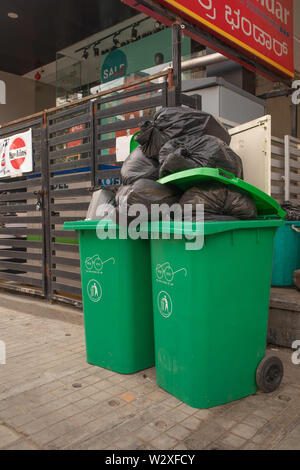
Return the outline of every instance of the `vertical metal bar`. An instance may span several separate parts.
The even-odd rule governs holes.
[[[168,105],[168,82],[165,82],[163,88],[161,92],[162,94],[162,105],[163,107],[167,107]]]
[[[292,106],[292,136],[295,138],[299,137],[298,136],[298,106],[294,104]]]
[[[96,102],[90,102],[90,128],[91,150],[91,184],[92,188],[98,187],[96,173],[97,175],[97,164],[98,160],[96,152],[96,143],[97,139],[96,122],[95,115],[97,111],[97,106]]]
[[[201,111],[202,109],[202,96],[200,95],[195,95],[197,94],[193,95],[193,97],[195,104],[195,108],[197,111]]]
[[[290,136],[286,135],[284,138],[284,143],[285,163],[285,201],[290,201]]]
[[[182,43],[181,38],[181,26],[175,22],[172,27],[172,53],[173,71],[173,75],[174,87],[171,88],[169,95],[169,106],[181,106],[182,79],[181,77],[182,73],[181,62],[181,47]]]
[[[50,203],[49,198],[50,194],[49,175],[49,166],[48,143],[47,114],[44,114],[43,124],[41,132],[41,161],[42,183],[43,204],[42,213],[42,225],[43,247],[43,264],[42,268],[43,278],[43,293],[50,302],[51,296],[51,258],[50,235]]]

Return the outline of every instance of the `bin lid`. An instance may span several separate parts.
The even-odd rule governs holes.
[[[165,221],[146,223],[141,224],[141,231],[161,234],[159,233],[181,234],[194,237],[199,236],[208,236],[230,231],[256,229],[273,229],[278,228],[284,225],[284,221],[279,218],[275,218],[277,219],[255,220],[221,221],[210,221],[200,224],[195,222],[173,221]]]
[[[77,221],[69,221],[64,223],[63,230],[94,230],[103,228],[109,230],[115,229],[119,227],[118,226],[117,224],[110,220],[79,220]]]
[[[189,189],[201,182],[208,181],[216,181],[230,185],[253,197],[259,217],[269,216],[270,217],[277,217],[285,219],[286,213],[277,201],[261,190],[243,180],[236,177],[231,173],[221,169],[209,168],[197,168],[176,173],[160,179],[158,182],[162,184],[171,184],[175,185],[184,191]]]

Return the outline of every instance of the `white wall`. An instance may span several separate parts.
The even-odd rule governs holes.
[[[1,124],[35,113],[35,83],[34,81],[19,76],[4,72],[0,72],[0,80],[3,80],[6,84],[6,104],[0,104],[0,124]]]
[[[30,79],[4,72],[0,72],[0,80],[4,81],[6,85],[6,104],[0,104],[0,125],[35,113],[55,106],[56,102],[56,91],[55,87]]]

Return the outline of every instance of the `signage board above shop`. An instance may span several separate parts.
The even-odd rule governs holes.
[[[121,0],[125,3],[139,10],[156,18],[170,26],[170,14],[158,14],[162,7],[169,13],[173,13],[174,19],[180,17],[183,23],[187,21],[191,24],[210,34],[211,40],[209,45],[214,48],[214,39],[218,40],[218,50],[229,56],[228,46],[240,53],[230,57],[253,69],[253,65],[249,66],[249,58],[253,59],[280,76],[291,78],[294,76],[294,65],[293,0],[228,0],[224,2],[219,0]],[[185,33],[196,39],[187,28]],[[227,45],[222,52],[222,42]],[[160,10],[154,7],[159,6]]]
[[[125,77],[127,72],[127,59],[125,53],[119,49],[115,49],[107,56],[102,66],[101,79],[101,83],[106,83],[119,78]]]

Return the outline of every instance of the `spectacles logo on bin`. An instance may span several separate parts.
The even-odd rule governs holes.
[[[88,284],[87,288],[87,292],[89,297],[92,302],[97,303],[101,300],[102,296],[102,288],[100,284],[97,280],[91,280]]]
[[[100,255],[95,255],[95,256],[87,258],[86,257],[85,263],[86,271],[92,273],[102,273],[104,265],[109,262],[113,262],[114,265],[115,263],[115,258],[111,258],[105,261],[101,261],[103,260],[98,256]]]
[[[173,305],[172,300],[170,296],[167,292],[163,291],[159,293],[158,298],[158,308],[161,315],[165,318],[170,318],[173,312]]]
[[[187,270],[186,268],[182,268],[176,271],[173,270],[169,262],[162,264],[158,264],[156,267],[156,271],[157,281],[160,282],[165,283],[169,285],[172,285],[175,275],[182,272],[182,274],[183,272],[185,277],[187,277]]]

